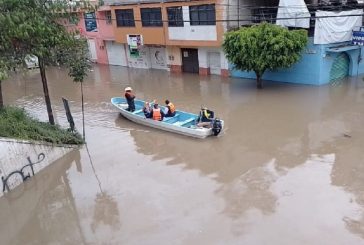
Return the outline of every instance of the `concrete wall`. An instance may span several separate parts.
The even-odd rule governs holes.
[[[114,31],[112,23],[116,21],[112,19],[111,23],[108,23],[106,19],[106,11],[99,11],[98,11],[96,16],[98,17],[97,22],[99,34],[99,38],[103,39],[104,40],[113,40],[115,39],[114,35]],[[107,10],[107,11],[111,11],[112,10]]]
[[[168,27],[168,36],[170,40],[185,40],[206,41],[215,41],[217,40],[217,36],[216,25],[196,26],[191,26],[189,21],[190,19],[189,10],[189,6],[184,6],[182,7],[183,15],[183,19],[185,22],[183,27]]]
[[[94,40],[95,44],[96,52],[96,58],[95,62],[102,64],[108,64],[108,59],[107,52],[103,38],[101,36],[100,31],[99,21],[97,21],[97,25],[98,31],[96,32],[87,32],[86,30],[84,16],[82,13],[79,15],[80,19],[80,20],[77,26],[83,36],[84,36],[88,39]],[[110,33],[106,30],[105,32],[111,35],[111,33]],[[98,12],[97,14],[97,19],[98,17]]]
[[[167,46],[166,50],[167,50],[168,65],[169,69],[172,73],[181,73],[182,71],[182,57],[180,47],[174,46]]]
[[[228,69],[228,63],[225,57],[224,53],[221,48],[215,48],[203,47],[199,47],[198,50],[199,66],[204,68],[208,68],[209,66],[209,56],[208,58],[209,53],[215,52],[216,53],[220,53],[220,63],[221,69]]]
[[[135,26],[133,27],[118,27],[116,21],[113,22],[114,33],[115,35],[115,40],[120,43],[127,43],[127,35],[142,35],[144,44],[165,45],[165,32],[163,26],[157,27],[143,27],[141,21],[141,8],[162,8],[162,5],[158,3],[158,4],[137,5],[115,6],[111,6],[112,12],[112,20],[116,20],[115,10],[122,9],[132,9],[134,14]],[[162,13],[162,19],[165,20],[165,17]]]
[[[180,47],[172,46],[167,46],[167,50],[168,62],[169,65],[176,65],[181,66],[182,63],[182,59]]]
[[[263,76],[263,80],[269,80],[283,82],[318,85],[326,84],[330,82],[330,70],[335,59],[340,53],[327,52],[328,48],[337,46],[341,44],[321,45],[314,45],[311,38],[310,41],[303,53],[301,60],[288,69],[280,69],[276,71],[267,71]],[[346,51],[350,58],[350,66],[349,75],[353,76],[364,73],[364,65],[362,60],[358,65],[359,52],[361,52],[363,57],[364,53],[363,49]],[[230,65],[231,72],[231,76],[255,79],[255,75],[253,72],[249,72],[234,70],[232,65]]]
[[[0,138],[0,176],[5,178],[14,171],[20,170],[21,168],[29,163],[26,157],[29,157],[33,163],[37,162],[39,153],[44,153],[45,157],[43,161],[34,165],[35,174],[41,170],[74,149],[74,147],[58,147],[50,145],[32,144],[27,141],[20,141],[2,138]],[[20,175],[14,175],[10,177],[8,183],[10,188],[12,189],[19,185],[23,183]],[[3,186],[2,181],[1,183],[0,197],[4,194],[2,190]],[[30,173],[30,168],[24,169],[24,173]]]
[[[225,57],[224,53],[221,48],[200,47],[198,49],[198,54],[200,73],[202,75],[208,75],[212,73],[216,74],[217,75],[228,76],[228,62],[226,58]],[[212,70],[210,56],[211,53],[219,53],[220,55],[220,62],[219,67],[220,65],[220,71],[217,73],[212,72]]]
[[[140,50],[139,53],[139,57],[135,57],[131,56],[127,45],[126,48],[127,58],[128,62],[128,66],[134,68],[138,68],[151,69],[149,68],[158,69],[163,69],[167,70],[168,68],[168,64],[167,51],[165,47],[152,46],[148,46],[144,45]]]
[[[342,44],[337,44],[321,45],[322,53],[323,60],[321,66],[321,75],[320,84],[325,84],[330,82],[330,71],[333,64],[337,56],[338,56],[342,53],[339,53],[327,52],[327,49],[332,47],[336,47],[342,45],[347,45],[350,43],[344,43]],[[364,49],[358,47],[358,49],[344,51],[349,57],[350,61],[349,74],[349,76],[355,76],[359,74],[363,74],[364,72],[364,64],[362,60],[358,60],[361,58],[359,57],[364,57]]]
[[[168,27],[168,25],[165,25],[166,38],[166,45],[182,46],[187,47],[220,47],[222,42],[224,33],[226,29],[226,23],[218,20],[223,20],[226,16],[225,7],[227,6],[224,5],[226,0],[201,0],[197,1],[186,1],[164,2],[163,15],[166,16],[165,19],[167,19],[167,9],[165,8],[172,7],[176,7],[183,6],[183,19],[188,22],[184,22],[184,27],[177,27],[177,29],[174,27]],[[195,5],[199,5],[201,4],[215,4],[216,16],[217,21],[215,26],[206,25],[204,26],[190,26],[189,20],[189,6]],[[171,36],[169,33],[170,29],[172,32]],[[182,33],[178,33],[179,30]],[[183,33],[183,35],[179,34]]]

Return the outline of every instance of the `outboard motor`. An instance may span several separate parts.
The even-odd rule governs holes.
[[[215,120],[214,118],[213,124],[212,131],[214,135],[214,136],[218,136],[219,134],[222,130],[222,124],[221,119],[220,121],[217,117]]]

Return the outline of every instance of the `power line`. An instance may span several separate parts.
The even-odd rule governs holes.
[[[313,20],[318,19],[332,18],[353,17],[363,17],[364,13],[360,14],[352,14],[344,15],[336,16],[338,15],[324,16],[312,16],[292,17],[275,17],[271,19],[273,20],[288,20],[305,19],[309,19]],[[150,20],[132,19],[121,19],[124,21],[145,22],[165,23],[178,21],[179,22],[192,22],[195,20],[181,20],[177,19],[169,20],[156,20],[148,21]],[[206,20],[199,20],[197,21],[204,22],[219,22],[240,21],[250,21],[253,19],[226,19]],[[83,18],[81,19],[88,20],[94,20],[117,21],[118,19],[113,18],[109,19],[105,18],[101,18],[97,17],[99,18]],[[249,17],[256,17],[259,15],[252,15]],[[310,12],[308,12],[303,12],[300,14],[306,14]],[[262,17],[264,16],[263,14]]]

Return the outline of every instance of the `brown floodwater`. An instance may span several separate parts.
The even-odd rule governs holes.
[[[263,90],[256,90],[254,80],[226,79],[218,77],[202,77],[190,74],[172,75],[163,71],[120,68],[122,67],[95,66],[84,84],[85,99],[86,135],[89,153],[85,147],[73,151],[42,171],[28,182],[25,188],[18,188],[0,199],[0,244],[280,244],[364,244],[364,81],[355,77],[334,84],[319,87],[266,82]],[[216,111],[217,116],[225,119],[226,131],[219,137],[198,140],[134,124],[123,118],[110,103],[110,97],[123,95],[124,86],[133,86],[137,97],[146,100],[156,99],[161,102],[168,98],[180,109],[197,113],[202,104]],[[18,75],[3,83],[5,104],[19,105],[43,120],[48,120],[38,71],[31,71],[25,75]],[[80,96],[80,87],[67,77],[67,71],[57,68],[50,68],[47,73],[55,117],[59,125],[68,126],[61,98],[68,98],[78,130],[82,132]]]

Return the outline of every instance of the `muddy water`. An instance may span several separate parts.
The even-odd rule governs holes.
[[[0,234],[1,244],[364,244],[364,119],[364,83],[358,77],[330,86],[316,87],[266,82],[264,91],[256,91],[254,81],[190,75],[172,75],[162,71],[135,70],[116,67],[96,66],[85,83],[86,133],[89,155],[85,147],[68,154],[27,183],[27,185],[0,199]],[[201,105],[207,105],[226,121],[226,129],[222,137],[197,140],[137,125],[122,118],[109,102],[111,97],[121,95],[123,88],[128,85],[133,86],[138,97],[146,100],[170,98],[179,109],[197,112]],[[4,83],[5,103],[22,106],[42,119],[47,119],[38,72],[32,71],[25,76],[19,75]],[[80,96],[79,85],[72,83],[63,69],[48,69],[49,86],[57,122],[62,125],[67,125],[60,97],[69,98],[77,126],[81,132]]]

